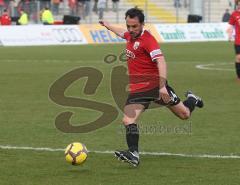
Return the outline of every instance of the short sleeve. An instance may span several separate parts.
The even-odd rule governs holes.
[[[156,40],[153,36],[151,36],[147,38],[145,44],[145,49],[150,56],[152,60],[153,61],[158,58],[161,58],[163,55],[159,45]]]
[[[127,31],[123,33],[123,37],[122,38],[126,40],[130,40],[130,35],[128,31]]]
[[[229,21],[230,26],[231,25],[235,25],[235,21],[234,14],[231,14]]]

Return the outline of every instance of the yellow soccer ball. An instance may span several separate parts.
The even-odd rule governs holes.
[[[83,164],[86,160],[87,158],[87,154],[88,152],[86,146],[83,144],[78,142],[74,142],[74,143],[69,144],[65,150],[65,158],[67,162],[72,164],[73,165],[79,165]]]

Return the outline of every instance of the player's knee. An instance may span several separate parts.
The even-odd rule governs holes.
[[[128,125],[134,123],[136,121],[132,119],[127,117],[123,117],[122,121],[124,125]]]
[[[240,55],[237,55],[236,58],[236,62],[240,63]]]
[[[189,119],[190,117],[190,111],[184,111],[179,114],[180,119],[185,120]]]

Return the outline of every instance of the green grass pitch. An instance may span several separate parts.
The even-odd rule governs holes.
[[[101,115],[99,112],[75,107],[59,106],[49,99],[48,95],[50,86],[59,78],[66,73],[76,68],[89,66],[95,68],[103,73],[103,79],[95,95],[83,95],[82,88],[85,84],[86,79],[74,82],[66,92],[66,96],[81,97],[106,103],[116,106],[111,94],[110,88],[111,72],[115,66],[126,65],[119,61],[109,64],[104,63],[103,58],[110,53],[118,55],[123,51],[125,45],[90,45],[92,46],[30,47],[0,47],[0,121],[1,125],[0,132],[0,145],[3,146],[63,148],[72,142],[79,141],[84,143],[90,151],[109,151],[126,148],[125,139],[121,125],[121,112],[116,120],[107,126],[89,133],[63,133],[55,127],[55,117],[60,113],[66,111],[73,111],[74,115],[71,121],[76,126],[80,123],[94,120]],[[207,43],[163,44],[162,48],[168,65],[168,80],[182,99],[185,91],[190,89],[202,96],[205,102],[205,108],[194,112],[190,120],[181,121],[165,108],[147,110],[141,117],[139,121],[142,131],[140,138],[140,150],[147,152],[166,152],[174,154],[199,155],[207,154],[211,155],[240,156],[240,139],[239,135],[240,127],[239,121],[240,105],[239,97],[240,93],[240,84],[236,80],[234,68],[234,55],[232,43],[222,42]],[[162,156],[142,155],[140,167],[135,168],[116,160],[112,154],[89,153],[86,163],[82,166],[71,166],[64,161],[64,153],[60,151],[52,152],[48,151],[16,150],[0,149],[0,185],[71,185],[75,184],[90,185],[136,185],[140,184],[149,185],[165,184],[170,185],[176,184],[181,185],[239,185],[240,159],[230,159],[170,156]],[[195,68],[200,64],[218,70],[205,70]],[[159,128],[159,125],[166,130],[149,131],[143,130],[152,127]]]

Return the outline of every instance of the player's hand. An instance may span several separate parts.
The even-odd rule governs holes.
[[[228,41],[230,42],[234,41],[234,37],[233,37],[232,33],[228,33]]]
[[[170,94],[169,96],[167,89],[166,90],[166,86],[165,86],[163,87],[159,90],[159,98],[166,104],[168,104],[171,100]]]
[[[99,24],[103,26],[104,26],[104,21],[103,20],[99,20]]]

